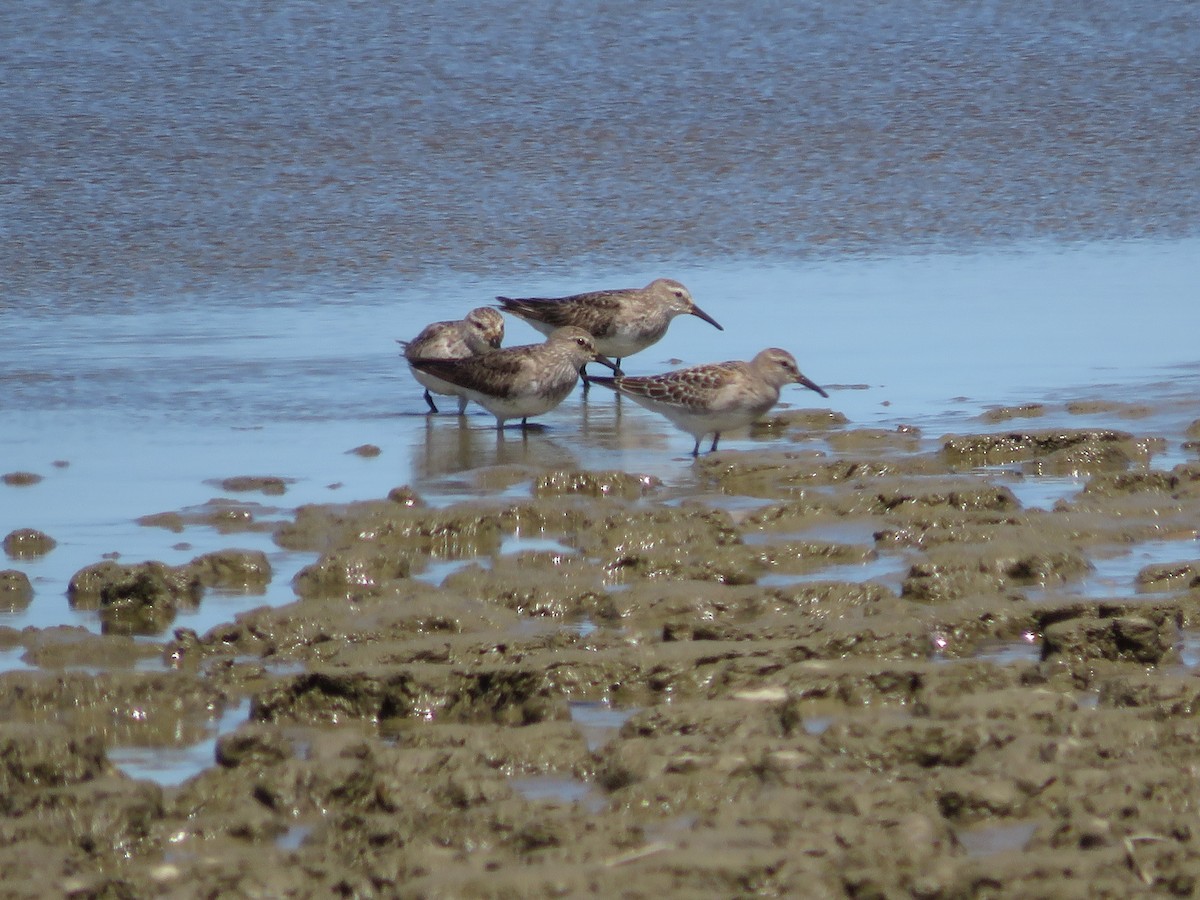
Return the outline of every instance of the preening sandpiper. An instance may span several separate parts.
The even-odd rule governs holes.
[[[556,327],[573,326],[581,328],[594,336],[598,353],[614,358],[617,365],[625,358],[654,344],[664,336],[673,318],[685,314],[697,316],[720,330],[722,326],[696,305],[688,289],[675,279],[659,278],[644,287],[589,292],[558,298],[519,298],[497,297],[501,309],[522,319],[544,334],[550,334]],[[586,386],[588,380],[586,372],[581,372]]]
[[[450,360],[418,359],[410,361],[414,369],[449,383],[493,414],[497,420],[497,428],[502,428],[506,419],[521,418],[523,427],[528,417],[541,415],[556,407],[567,397],[579,378],[579,370],[588,362],[597,362],[620,374],[619,368],[611,361],[597,352],[595,341],[588,332],[573,326],[554,330],[544,343],[500,349],[482,355]]]
[[[399,341],[404,355],[416,380],[425,388],[424,397],[431,412],[439,412],[430,392],[458,397],[460,416],[464,413],[469,398],[456,386],[416,369],[412,364],[415,359],[455,359],[478,355],[500,347],[504,334],[504,318],[497,310],[487,307],[472,309],[462,320],[436,322],[426,326],[412,341]]]
[[[798,383],[827,398],[826,391],[801,373],[792,354],[782,349],[770,348],[759,352],[750,362],[732,361],[693,366],[657,375],[629,377],[593,377],[592,382],[612,389],[670,420],[674,425],[695,437],[693,456],[698,455],[702,436],[710,433],[714,435],[710,450],[716,450],[722,432],[748,425],[772,408],[779,400],[781,387],[791,383]]]

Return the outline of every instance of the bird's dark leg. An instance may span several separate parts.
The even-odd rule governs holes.
[[[586,364],[580,367],[579,372],[582,384],[582,392],[586,395],[590,386],[586,371]]]
[[[710,448],[710,452],[713,452],[717,450],[719,440],[720,436],[720,432],[714,433],[714,438],[712,444]]]
[[[528,429],[527,417],[523,417],[521,421],[521,426],[523,431]]]
[[[700,444],[700,439],[697,437],[694,447],[692,455],[694,457],[698,457],[699,450]]]
[[[438,413],[439,411],[428,389],[424,390],[424,398],[428,405],[431,412],[434,413]]]

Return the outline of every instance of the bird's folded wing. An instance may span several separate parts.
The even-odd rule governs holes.
[[[625,393],[641,396],[660,402],[687,408],[706,409],[711,407],[714,396],[735,379],[736,370],[724,364],[711,364],[649,377],[624,379],[620,386]]]
[[[573,326],[580,327],[601,338],[608,336],[612,329],[613,312],[621,308],[622,304],[617,292],[601,291],[564,298],[516,298],[496,297],[506,311],[556,327]]]
[[[523,371],[528,364],[528,359],[523,355],[497,351],[483,356],[449,360],[429,359],[418,359],[409,361],[414,368],[462,388],[501,397],[510,396],[519,380],[513,376]]]

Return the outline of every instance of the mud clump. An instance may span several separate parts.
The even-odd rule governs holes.
[[[1173,650],[1175,637],[1173,632],[1165,634],[1160,626],[1145,617],[1127,616],[1107,620],[1062,622],[1048,627],[1044,635],[1043,652],[1047,659],[1057,655],[1079,660],[1095,658],[1114,660],[1127,660],[1149,664],[1159,664]]]
[[[222,534],[246,532],[271,532],[277,527],[277,523],[260,521],[262,517],[278,511],[252,502],[236,501],[225,498],[217,498],[202,505],[185,510],[166,512],[144,516],[137,519],[137,524],[147,527],[156,527],[179,533],[186,528],[199,525],[211,527]]]
[[[266,555],[262,551],[226,550],[200,555],[183,567],[198,584],[205,588],[251,592],[261,592],[271,580],[272,569]]]
[[[13,559],[31,558],[45,555],[56,547],[57,543],[53,538],[38,530],[29,528],[15,530],[6,535],[3,541],[3,547],[6,554]]]
[[[835,410],[825,409],[785,409],[765,416],[751,426],[751,434],[796,430],[803,431],[813,431],[833,429],[848,425],[849,421],[845,415]]]
[[[943,455],[948,462],[957,466],[993,466],[1027,461],[1036,474],[1069,474],[1107,469],[1124,469],[1136,463],[1146,462],[1151,454],[1162,448],[1162,440],[1138,439],[1128,432],[1109,430],[1070,430],[1062,429],[946,438],[943,445]]]
[[[19,570],[0,570],[0,611],[14,612],[27,608],[33,597],[33,587],[27,575]]]
[[[1084,493],[1108,495],[1157,493],[1176,499],[1200,494],[1200,466],[1183,464],[1170,471],[1103,473],[1093,476],[1084,487]]]
[[[107,634],[152,635],[162,633],[173,621],[180,608],[191,609],[198,605],[206,588],[261,592],[270,580],[272,568],[262,551],[222,551],[201,556],[182,566],[172,567],[156,561],[127,565],[106,561],[82,569],[73,576],[68,585],[68,599],[73,609],[98,610],[103,631]]]
[[[647,475],[632,475],[622,472],[593,472],[559,471],[538,476],[533,487],[534,497],[544,497],[560,495],[583,495],[591,497],[619,496],[628,499],[635,499],[651,492],[661,485],[660,479]]]
[[[36,726],[5,721],[0,727],[0,793],[7,813],[12,811],[14,796],[29,788],[56,787],[84,782],[100,777],[107,768],[102,741],[94,737],[73,740],[64,727],[51,725]]]
[[[232,476],[219,481],[219,486],[224,490],[236,493],[243,492],[259,492],[269,495],[283,495],[294,480],[275,476]]]
[[[200,590],[187,575],[162,563],[152,562],[128,566],[109,560],[78,571],[68,585],[68,598],[72,608],[98,610],[104,633],[155,634],[162,632],[174,619],[180,603],[193,608],[199,600]]]
[[[36,473],[24,471],[14,471],[0,475],[0,479],[5,485],[15,487],[25,487],[34,485],[40,483],[44,477]]]
[[[945,602],[983,593],[1000,594],[1018,586],[1057,584],[1079,578],[1093,567],[1083,555],[1073,549],[1026,546],[990,543],[980,546],[955,544],[951,547],[943,545],[928,554],[928,559],[912,565],[902,587],[902,597],[921,602]]]
[[[1046,408],[1044,404],[1036,403],[1032,403],[1015,406],[997,407],[986,411],[981,417],[985,422],[1000,422],[1018,418],[1037,418],[1046,415]]]
[[[80,626],[57,626],[24,633],[23,641],[26,651],[22,661],[46,671],[62,671],[73,668],[86,667],[96,670],[111,670],[128,669],[157,659],[161,654],[159,648],[143,643],[128,635],[96,635]]]
[[[1143,568],[1137,573],[1136,581],[1139,591],[1169,591],[1184,588],[1200,588],[1200,562],[1191,561],[1189,562],[1154,564]]]

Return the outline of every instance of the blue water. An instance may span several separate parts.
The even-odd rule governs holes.
[[[1161,239],[1195,235],[1200,188],[1195,158],[1199,134],[1200,34],[1194,3],[1011,4],[979,0],[740,2],[687,3],[620,0],[581,7],[544,0],[455,0],[431,6],[355,3],[145,0],[122,4],[27,0],[0,8],[0,178],[0,307],[143,311],[168,306],[307,303],[452,278],[465,297],[538,286],[546,278],[588,282],[628,266],[690,270],[698,262],[767,257],[783,261],[1001,245],[1030,240]]]
[[[135,518],[221,497],[213,479],[257,473],[296,479],[283,498],[251,498],[282,507],[374,497],[405,483],[436,500],[527,490],[488,480],[494,466],[624,468],[660,476],[677,494],[690,490],[690,440],[642,409],[574,395],[531,435],[495,435],[490,415],[425,417],[419,390],[399,363],[395,341],[500,295],[546,295],[679,277],[726,331],[680,319],[660,344],[626,362],[634,374],[786,346],[832,398],[788,388],[785,404],[832,407],[860,425],[916,423],[930,434],[977,429],[980,409],[997,404],[1090,397],[1159,402],[1169,420],[1141,424],[1177,430],[1195,414],[1200,238],[1200,34],[1193,4],[1094,3],[1075,9],[976,2],[695,4],[615,2],[589,7],[494,0],[412,9],[381,4],[216,2],[64,3],[39,0],[0,7],[0,474],[27,469],[45,478],[31,488],[0,487],[0,536],[18,527],[42,528],[60,543],[42,560],[0,560],[35,579],[35,603],[0,624],[96,623],[67,609],[64,590],[71,573],[108,553],[178,562],[220,546],[272,547],[268,537],[141,528]],[[302,557],[273,551],[277,575],[267,594],[206,604],[194,627],[262,602],[284,602]],[[507,344],[539,339],[529,327],[510,320]],[[721,445],[737,451],[770,443],[732,434]],[[367,442],[383,450],[373,459],[346,453]]]

